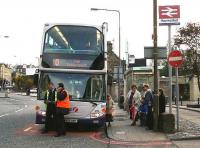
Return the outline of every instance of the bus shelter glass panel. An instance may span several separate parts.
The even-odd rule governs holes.
[[[40,89],[40,98],[41,100],[44,99],[44,95],[47,89],[48,83],[51,82],[54,84],[55,88],[56,88],[58,83],[62,82],[64,84],[65,88],[69,94],[70,95],[72,96],[71,100],[84,101],[101,101],[105,100],[105,96],[104,91],[105,93],[105,86],[104,75],[88,74],[79,74],[59,73],[55,73],[51,72],[53,73],[42,73],[39,85]]]

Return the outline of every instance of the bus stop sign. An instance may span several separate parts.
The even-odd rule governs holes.
[[[180,67],[178,66],[182,65],[183,61],[183,57],[182,53],[178,50],[174,50],[170,52],[168,56],[168,61],[169,65],[171,65],[173,67]]]

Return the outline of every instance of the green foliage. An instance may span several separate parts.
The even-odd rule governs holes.
[[[185,27],[181,27],[177,32],[177,34],[174,39],[174,45],[180,48],[185,48],[184,55],[184,63],[182,67],[181,68],[181,74],[188,75],[196,75],[198,79],[198,86],[200,91],[200,54],[198,54],[198,50],[200,50],[200,24],[198,23],[187,23]]]
[[[163,64],[164,67],[160,70],[160,76],[164,76],[167,77],[169,72],[168,71],[168,65],[167,61],[164,61]]]
[[[25,76],[19,75],[21,76],[18,76],[14,78],[13,77],[13,81],[15,84],[15,89],[19,91],[25,91],[27,89],[31,89],[29,88],[33,87],[33,78],[32,78],[29,76]]]

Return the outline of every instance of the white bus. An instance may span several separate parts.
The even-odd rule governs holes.
[[[47,89],[48,82],[53,82],[56,88],[56,85],[61,82],[64,83],[65,88],[69,93],[71,97],[71,110],[69,115],[65,115],[65,122],[67,123],[78,124],[82,125],[82,124],[98,126],[102,126],[105,122],[106,99],[107,83],[107,49],[106,38],[105,38],[107,27],[105,23],[100,26],[85,25],[75,24],[46,24],[44,28],[44,32],[42,46],[42,51],[40,57],[39,73],[38,94],[37,99],[43,101],[44,99],[44,95]],[[44,123],[45,119],[45,107],[44,103],[41,103],[42,105],[36,107],[36,123],[39,124]]]

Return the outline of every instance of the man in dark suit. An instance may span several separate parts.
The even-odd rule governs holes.
[[[54,89],[54,84],[51,82],[49,82],[48,86],[48,90],[46,91],[44,99],[44,103],[46,104],[46,113],[45,128],[43,132],[43,133],[47,133],[51,128],[55,128],[55,120],[56,108],[55,103],[57,99],[57,93],[55,87]]]

